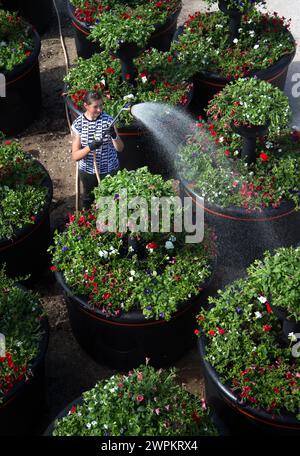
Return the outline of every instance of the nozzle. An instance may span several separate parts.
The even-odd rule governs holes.
[[[131,107],[132,109],[133,103],[131,102],[127,102],[122,109],[122,110],[126,110],[130,112],[131,112]]]

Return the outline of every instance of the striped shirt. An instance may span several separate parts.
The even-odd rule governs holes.
[[[102,112],[95,121],[87,119],[85,115],[81,114],[72,124],[72,131],[76,134],[80,136],[81,146],[85,147],[95,140],[100,140],[104,131],[109,127],[113,119],[113,118],[106,113]],[[119,169],[119,162],[116,150],[113,145],[111,137],[108,135],[103,139],[103,144],[100,148],[96,150],[96,161],[98,170],[100,174],[106,174]],[[79,169],[90,174],[95,174],[93,159],[93,153],[91,150],[84,158],[79,161]]]

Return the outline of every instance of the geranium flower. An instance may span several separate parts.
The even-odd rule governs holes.
[[[261,153],[260,153],[259,157],[260,157],[262,161],[268,161],[269,157],[269,155],[263,152]]]

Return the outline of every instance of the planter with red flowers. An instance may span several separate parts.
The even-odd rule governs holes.
[[[47,249],[50,242],[50,231],[49,210],[53,191],[52,182],[49,175],[43,166],[24,152],[18,143],[1,140],[0,145],[0,175],[1,179],[0,192],[0,264],[6,264],[7,273],[12,276],[23,276],[30,274],[34,277],[48,261]]]
[[[52,0],[0,0],[0,8],[2,3],[4,8],[10,11],[18,11],[18,14],[26,19],[32,25],[36,28],[39,33],[44,33],[47,29],[50,23],[52,14]]]
[[[281,248],[271,254],[267,251],[264,261],[257,261],[248,268],[248,276],[244,279],[240,279],[229,285],[214,298],[209,298],[210,307],[197,316],[200,332],[199,347],[203,365],[206,385],[206,395],[208,403],[216,412],[220,420],[225,422],[230,434],[237,435],[294,435],[300,437],[300,361],[295,341],[290,337],[290,347],[283,346],[281,338],[281,324],[271,307],[266,297],[271,294],[274,303],[293,301],[299,312],[299,303],[300,249],[291,248]],[[289,261],[290,268],[286,267]],[[279,262],[278,257],[284,262]]]
[[[11,13],[0,9],[0,71],[1,75],[0,82],[0,128],[2,132],[8,136],[14,135],[25,129],[38,116],[41,105],[41,89],[39,63],[38,59],[40,51],[41,44],[39,36],[33,28],[14,13]]]
[[[73,120],[83,112],[83,98],[86,92],[97,90],[102,92],[104,100],[103,111],[115,118],[127,100],[133,103],[161,102],[186,109],[191,99],[192,93],[192,84],[188,81],[186,68],[178,63],[169,52],[163,52],[152,49],[134,60],[135,72],[122,79],[122,66],[120,60],[106,53],[98,54],[87,60],[79,59],[77,64],[65,78],[66,88],[65,92],[67,105]],[[152,172],[167,172],[169,165],[164,161],[164,157],[159,154],[149,131],[134,119],[129,111],[124,111],[119,119],[118,130],[125,145],[125,150],[119,156],[121,168],[134,169],[147,165]]]
[[[104,0],[100,2],[96,0],[89,0],[84,2],[81,0],[68,0],[68,11],[75,33],[75,42],[78,56],[84,58],[90,58],[94,53],[98,53],[104,50],[108,50],[114,53],[125,43],[136,46],[136,54],[140,53],[143,49],[153,47],[163,51],[169,50],[171,40],[177,26],[177,21],[181,8],[181,0],[170,0],[161,2],[156,0],[148,0],[120,1]]]
[[[150,214],[143,204],[139,217],[146,222],[141,226],[136,223],[132,204],[142,198],[149,208],[153,197],[175,198],[172,181],[164,181],[160,175],[151,175],[145,167],[134,171],[121,170],[114,176],[107,176],[95,191],[96,203],[92,211],[71,215],[65,231],[54,235],[55,245],[50,248],[57,280],[65,292],[72,329],[79,343],[97,362],[122,370],[138,366],[148,356],[154,366],[170,365],[187,351],[194,342],[193,319],[202,302],[202,292],[212,274],[214,252],[208,231],[203,243],[186,243],[186,232],[162,232],[161,225],[156,232],[150,232]],[[106,210],[100,203],[103,196],[110,201],[109,210],[119,212],[126,202],[130,202],[127,214],[128,226],[120,227],[124,220],[120,220],[113,230],[107,231],[101,222]],[[171,228],[178,209],[171,209]]]
[[[181,386],[176,377],[176,372],[174,368],[170,370],[155,370],[146,360],[146,365],[142,365],[125,375],[118,374],[97,383],[95,387],[67,406],[59,415],[47,430],[45,435],[62,436],[180,436],[197,436],[201,435],[212,436],[219,435],[204,400],[196,397],[191,394]]]
[[[264,251],[282,245],[290,245],[298,242],[299,211],[299,193],[300,165],[299,161],[300,133],[287,128],[290,118],[290,111],[287,97],[278,89],[266,82],[253,78],[231,82],[211,101],[208,111],[209,120],[207,124],[201,120],[196,124],[194,132],[185,146],[179,153],[178,165],[185,193],[192,196],[196,200],[197,196],[204,198],[204,206],[206,221],[215,226],[220,242],[220,251],[224,261],[245,266],[255,259],[261,257]]]
[[[280,17],[277,13],[272,14],[259,12],[255,7],[255,3],[265,3],[260,1],[254,2],[240,2],[236,0],[229,2],[219,1],[220,12],[195,12],[177,33],[177,42],[173,45],[181,61],[192,68],[194,75],[195,95],[194,104],[199,113],[204,109],[215,94],[221,90],[231,81],[241,77],[254,76],[269,82],[283,90],[285,84],[288,68],[295,55],[296,44],[289,30],[290,21]],[[224,7],[225,2],[234,14],[230,16],[228,9]],[[207,0],[209,4],[218,2],[215,0]]]
[[[48,342],[49,331],[47,319],[44,314],[37,295],[17,285],[13,279],[7,278],[3,268],[0,271],[0,432],[0,436],[17,435],[25,435],[32,431],[33,427],[37,424],[45,400],[44,393],[44,363]]]

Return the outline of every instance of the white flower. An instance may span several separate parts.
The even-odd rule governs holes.
[[[255,44],[257,45],[254,45],[254,49],[258,49],[259,48],[259,44]]]
[[[100,80],[100,83],[103,84],[104,87],[106,84],[105,79],[104,78]]]
[[[258,319],[262,318],[262,314],[258,311],[255,312],[255,317]]]
[[[1,46],[3,47],[7,45],[5,41],[1,41],[0,43],[0,47]]]
[[[99,256],[103,258],[107,258],[108,256],[108,252],[105,250],[100,250],[99,252]]]
[[[133,277],[134,276],[136,272],[133,270],[131,270],[130,273]]]
[[[86,426],[89,430],[91,427],[91,423],[87,423]]]
[[[224,141],[224,137],[222,135],[219,139],[219,142],[223,143],[222,142]]]
[[[237,44],[238,43],[238,39],[236,37],[233,41],[233,43]]]
[[[259,295],[258,300],[263,304],[267,302],[267,298],[264,296],[260,296]]]
[[[152,274],[153,276],[157,276],[157,271],[153,271]]]
[[[97,425],[97,421],[93,420],[91,424],[93,425],[91,426],[96,426]]]
[[[251,30],[250,29],[249,34],[252,38],[255,34],[255,31],[254,30]]]
[[[288,334],[288,340],[289,338],[292,342],[297,341],[297,338],[295,334],[293,333],[295,332],[292,332]]]
[[[135,249],[131,246],[129,246],[128,250],[129,252],[133,252],[134,250]]]
[[[129,94],[123,97],[123,99],[124,101],[132,99],[136,98],[135,97],[133,94]]]
[[[174,249],[174,244],[170,241],[166,241],[165,243],[165,247],[167,250]]]
[[[129,277],[129,281],[132,282],[133,282],[134,278],[133,277]]]
[[[147,78],[148,77],[144,76],[141,78],[143,83],[146,83],[147,82]]]
[[[172,235],[169,237],[169,241],[174,242],[176,241],[176,236]]]

